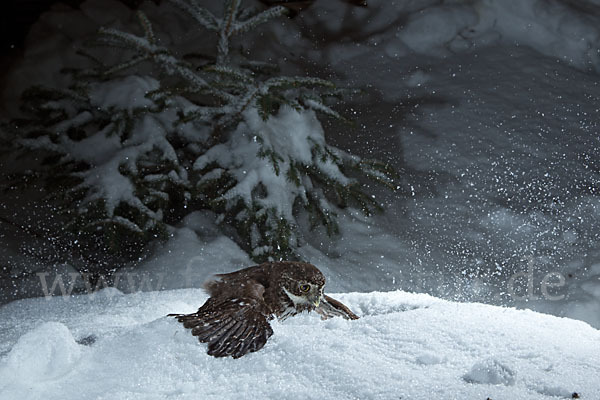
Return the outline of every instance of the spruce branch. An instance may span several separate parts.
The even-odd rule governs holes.
[[[93,55],[83,49],[77,49],[76,54],[85,58],[89,60],[94,64],[98,66],[99,68],[104,66],[105,65],[100,59]]]
[[[332,208],[324,198],[314,193],[310,193],[307,197],[306,202],[306,208],[309,216],[310,228],[314,229],[321,225],[325,226],[328,236],[333,236],[339,233],[339,226],[337,222],[337,214],[332,209]]]
[[[238,14],[235,18],[239,21],[244,21],[261,12],[261,10],[255,6],[248,6],[241,8],[238,10]]]
[[[216,64],[219,65],[225,64],[228,60],[229,50],[229,40],[238,14],[238,10],[241,0],[226,0],[224,8],[224,14],[222,19],[219,24],[218,38],[217,53]]]
[[[397,171],[387,163],[384,163],[378,160],[362,159],[355,166],[356,169],[362,172],[369,178],[389,188],[390,190],[395,191],[399,188],[399,182],[400,177]]]
[[[156,45],[156,38],[151,23],[145,14],[140,10],[136,11],[136,15],[144,31],[144,36],[150,45]]]
[[[22,99],[25,104],[32,103],[40,107],[52,108],[53,102],[65,99],[76,104],[83,104],[89,102],[88,97],[80,90],[56,88],[47,88],[39,85],[35,85],[24,91],[22,95]]]
[[[105,68],[98,70],[94,70],[94,74],[99,74],[102,76],[111,76],[116,74],[124,70],[130,69],[139,64],[143,62],[148,60],[150,56],[147,53],[142,55],[137,55],[126,61],[115,65],[109,68]]]
[[[209,65],[203,68],[204,71],[218,74],[224,77],[230,78],[236,81],[237,84],[242,83],[253,83],[254,79],[251,74],[241,69],[233,67],[229,65],[220,65]]]
[[[193,121],[210,121],[220,116],[225,114],[227,112],[221,107],[199,107],[191,111],[183,112],[179,114],[179,123],[185,123]]]
[[[200,6],[198,0],[169,0],[169,2],[173,4],[190,16],[203,27],[211,31],[218,31],[219,27],[219,23],[217,19],[214,15],[204,8]]]
[[[176,75],[187,81],[194,90],[203,90],[225,101],[231,101],[234,97],[226,92],[208,84],[194,69],[192,66],[185,62],[180,60],[171,54],[168,49],[150,43],[147,38],[124,32],[111,28],[100,28],[99,33],[98,43],[104,45],[122,47],[134,51],[138,54],[128,63],[115,67],[115,71],[120,71],[131,65],[150,59],[170,76]]]
[[[288,10],[282,6],[274,6],[276,7],[271,7],[246,20],[241,22],[237,22],[231,32],[231,36],[241,34],[249,31],[261,24],[262,24],[272,19],[288,14]]]
[[[239,64],[240,68],[242,68],[251,71],[256,74],[260,74],[269,76],[279,72],[279,65],[271,63],[252,60],[248,60],[244,58]]]
[[[304,98],[303,101],[307,107],[341,121],[348,122],[350,121],[343,117],[337,112],[328,106],[324,104],[321,100],[313,98]]]
[[[139,37],[133,34],[125,32],[112,28],[101,27],[99,30],[99,35],[97,39],[97,43],[111,46],[120,47],[140,52],[145,52],[151,54],[155,53],[159,50],[167,51],[164,49],[159,49],[145,38]]]
[[[257,98],[266,95],[271,91],[276,90],[306,87],[317,87],[334,88],[335,86],[332,82],[318,78],[310,77],[299,77],[278,77],[270,78],[251,89],[234,105],[235,117],[239,117],[247,108],[256,104]]]
[[[261,85],[261,92],[264,93],[269,90],[278,89],[304,88],[311,87],[319,87],[333,89],[335,88],[335,84],[330,81],[314,77],[304,77],[296,76],[294,77],[278,77],[270,78]]]

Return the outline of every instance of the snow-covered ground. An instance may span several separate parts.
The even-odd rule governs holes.
[[[357,322],[334,318],[323,322],[317,315],[305,314],[273,324],[274,335],[263,349],[238,359],[217,359],[207,355],[205,345],[200,343],[176,321],[164,316],[170,312],[193,312],[206,298],[198,288],[124,295],[112,288],[96,294],[63,298],[19,300],[0,309],[0,400],[137,399],[239,399],[242,392],[244,398],[279,399],[469,399],[520,400],[571,398],[574,392],[584,399],[600,399],[600,332],[582,322],[538,313],[479,304],[465,304],[440,300],[427,295],[402,292],[347,293],[335,295],[362,317]]]
[[[282,24],[272,24],[258,42],[258,51],[284,61],[290,71],[317,73],[343,84],[366,88],[365,96],[353,99],[347,110],[360,127],[349,133],[347,127],[326,126],[327,139],[358,154],[389,160],[404,173],[403,194],[376,193],[387,206],[386,214],[367,219],[352,211],[341,216],[342,237],[332,240],[318,231],[307,234],[301,254],[327,274],[329,290],[343,292],[397,290],[417,291],[451,299],[511,305],[584,320],[600,328],[600,55],[600,2],[551,0],[407,1],[371,0],[365,10],[326,0]],[[161,317],[167,313],[193,311],[205,298],[197,289],[123,295],[109,289],[100,295],[49,300],[35,299],[12,302],[0,309],[0,398],[81,398],[82,392],[98,398],[229,398],[242,391],[254,397],[311,398],[459,398],[526,399],[570,397],[574,391],[589,399],[600,398],[600,333],[584,323],[530,312],[475,304],[461,304],[403,292],[346,294],[338,296],[364,317],[358,321],[320,321],[314,316],[302,316],[274,326],[275,334],[263,350],[239,360],[214,360],[176,323]],[[247,255],[215,225],[212,213],[194,213],[173,229],[173,237],[141,266],[124,272],[117,286],[124,291],[198,287],[209,275],[252,265]],[[90,0],[80,12],[62,8],[45,15],[35,30],[25,59],[9,75],[4,97],[5,111],[16,105],[15,89],[39,81],[60,83],[59,69],[77,59],[68,43],[94,31],[99,24],[133,25],[130,11],[98,0]],[[54,284],[54,271],[43,277],[33,273],[29,277],[4,285],[0,298],[39,295]],[[194,44],[198,40],[179,23],[163,24],[170,33],[165,40],[182,39]],[[144,7],[151,19],[170,18],[150,3]],[[82,282],[75,282],[74,289],[87,290]]]

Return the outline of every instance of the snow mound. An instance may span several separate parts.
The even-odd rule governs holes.
[[[336,2],[326,13],[316,9],[311,17],[313,26],[319,23],[326,26],[329,31],[342,34],[359,25],[363,33],[372,33],[367,43],[344,42],[330,46],[329,61],[334,65],[363,56],[374,48],[380,55],[379,44],[383,44],[385,54],[391,58],[406,57],[411,52],[422,55],[443,57],[456,53],[475,52],[490,46],[526,46],[536,52],[559,59],[577,68],[585,70],[600,70],[600,48],[599,9],[584,2],[553,0],[500,0],[395,2],[382,0],[370,1],[368,10],[357,10],[345,9]],[[329,21],[337,18],[344,22],[337,27]],[[352,12],[353,18],[343,16]]]
[[[537,390],[537,392],[543,395],[555,397],[570,398],[580,398],[575,395],[578,392],[571,392],[563,387],[557,386],[550,386],[548,387],[543,387]]]
[[[600,332],[582,322],[537,313],[477,304],[448,302],[425,295],[396,292],[351,293],[334,295],[362,316],[357,322],[337,319],[321,321],[317,315],[305,314],[281,322],[273,321],[274,335],[262,350],[237,359],[216,359],[206,354],[206,346],[200,343],[175,320],[165,317],[166,312],[191,312],[207,298],[199,289],[187,289],[113,296],[76,296],[68,298],[31,299],[14,302],[0,309],[0,355],[3,350],[0,399],[80,399],[83,392],[87,398],[120,399],[229,399],[247,398],[288,399],[349,399],[434,398],[553,399],[576,392],[584,398],[600,398]],[[20,370],[20,379],[11,379],[6,370]],[[31,326],[50,319],[63,321],[45,323],[31,331]],[[21,322],[14,324],[14,315],[19,315]]]
[[[460,5],[453,5],[451,6],[445,6],[433,7],[426,9],[419,13],[412,14],[404,28],[397,35],[405,44],[413,50],[419,53],[429,53],[445,46],[456,38],[459,33],[468,27],[475,25],[478,19],[476,12],[471,7]]]
[[[496,385],[500,384],[507,385],[513,385],[515,382],[515,373],[509,368],[494,359],[489,359],[484,361],[476,363],[473,367],[463,378],[468,382],[473,383],[492,384]]]
[[[0,388],[11,378],[17,382],[23,382],[26,386],[30,381],[55,380],[69,372],[80,357],[80,347],[75,341],[69,330],[64,324],[56,322],[47,322],[20,337],[6,358],[5,363],[0,370]]]
[[[480,3],[480,26],[474,27],[473,33],[484,27],[499,32],[504,42],[530,46],[543,54],[559,58],[580,68],[593,67],[597,72],[600,68],[600,57],[598,52],[600,33],[598,22],[598,10],[581,4],[577,7],[567,1],[549,0],[544,1],[536,0],[487,0]]]

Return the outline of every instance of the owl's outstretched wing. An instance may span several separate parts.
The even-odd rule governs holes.
[[[208,354],[217,357],[223,357],[230,356],[238,358],[250,352],[256,351],[262,348],[273,333],[272,329],[268,321],[270,317],[260,299],[245,297],[220,299],[211,297],[206,302],[196,313],[188,314],[168,314],[177,318],[179,322],[183,323],[184,327],[192,330],[192,334],[197,337],[201,343],[208,343]]]
[[[323,297],[319,305],[315,311],[321,315],[322,319],[328,319],[336,316],[340,316],[346,319],[355,320],[360,318],[349,309],[349,308],[339,301],[334,299],[327,295],[323,295]]]

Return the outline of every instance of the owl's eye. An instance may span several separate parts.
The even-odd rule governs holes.
[[[305,293],[309,291],[310,289],[310,285],[308,284],[301,284],[299,287],[299,288],[301,292],[305,292]]]

